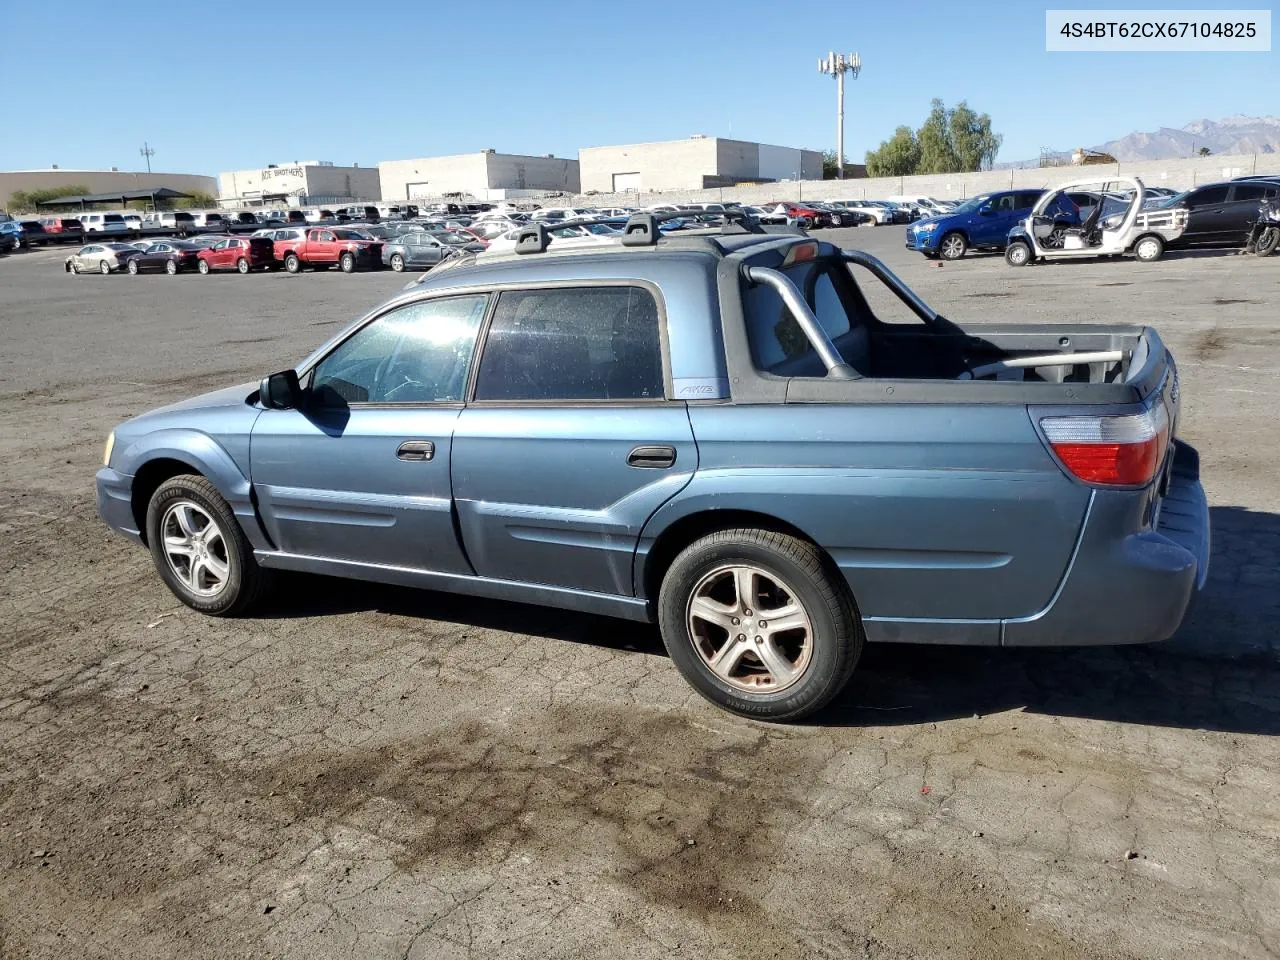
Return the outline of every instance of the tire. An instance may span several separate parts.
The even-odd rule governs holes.
[[[720,531],[701,538],[679,554],[664,576],[659,593],[658,612],[663,643],[677,668],[697,691],[712,702],[738,714],[764,720],[794,720],[819,710],[844,688],[860,656],[865,636],[852,598],[814,545],[786,534],[749,528]],[[775,645],[761,627],[770,611],[789,605],[800,609],[787,618],[803,620],[803,624],[779,632],[782,640]],[[694,599],[702,599],[712,619],[703,619],[694,612]],[[754,584],[753,596],[740,603],[742,581]],[[710,664],[727,654],[733,662],[715,671]]]
[[[968,250],[968,245],[964,235],[957,231],[953,231],[944,235],[939,243],[938,252],[940,257],[945,260],[960,260]]]
[[[1257,257],[1266,257],[1272,255],[1280,245],[1280,227],[1269,227],[1262,234],[1256,242],[1254,252]]]
[[[127,268],[128,272],[132,275],[138,275],[139,269],[136,258],[128,261]]]
[[[397,253],[392,255],[390,259],[390,266],[394,272],[403,272],[405,268],[405,261],[403,256]]]
[[[111,268],[109,263],[105,259],[99,261],[99,273],[105,276],[111,274]]]
[[[197,269],[200,274],[205,275],[210,274],[210,266],[206,259],[198,259]]]
[[[1135,258],[1141,262],[1153,262],[1158,260],[1162,257],[1164,250],[1164,242],[1158,235],[1146,235],[1138,239],[1133,248]]]
[[[79,269],[77,265],[73,259],[68,265],[68,269],[71,274],[75,275],[79,275]]]
[[[1031,262],[1031,251],[1030,247],[1026,242],[1019,240],[1009,244],[1005,251],[1005,262],[1011,266],[1018,267],[1025,266]]]
[[[172,276],[177,274],[179,272],[177,263],[173,260],[167,260],[166,262],[165,269],[166,273]]]
[[[250,272],[251,268],[248,260],[244,258],[238,258],[236,265],[237,271],[244,276]]]
[[[269,572],[260,568],[231,508],[208,480],[198,475],[179,475],[160,485],[153,495],[148,506],[146,524],[149,548],[159,575],[176,597],[191,608],[211,616],[235,616],[249,609],[270,585]],[[186,549],[197,553],[169,554],[177,542],[182,540]]]
[[[355,256],[349,252],[345,252],[340,256],[339,263],[340,269],[345,273],[351,273],[355,270],[356,262]]]
[[[295,253],[289,252],[284,259],[285,270],[291,274],[296,274],[301,272],[302,267],[302,263]]]

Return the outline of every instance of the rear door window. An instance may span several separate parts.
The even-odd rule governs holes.
[[[483,349],[475,390],[476,401],[589,401],[661,399],[665,396],[658,306],[651,292],[638,286],[601,286],[505,292],[500,296]]]

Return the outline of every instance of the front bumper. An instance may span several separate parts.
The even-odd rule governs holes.
[[[98,515],[109,527],[136,542],[141,543],[142,539],[132,508],[132,489],[133,477],[118,472],[108,467],[104,467],[98,471],[95,478]]]
[[[932,252],[936,250],[938,241],[941,231],[936,229],[925,233],[916,232],[914,225],[907,225],[905,232],[905,247],[921,252]]]
[[[1080,541],[1056,597],[1044,611],[1030,617],[1003,621],[1003,644],[1009,646],[1060,646],[1147,643],[1169,639],[1181,624],[1194,593],[1204,586],[1208,573],[1211,533],[1207,502],[1199,477],[1199,458],[1195,449],[1179,441],[1175,449],[1168,490],[1161,503],[1155,528],[1144,528],[1133,520],[1148,507],[1146,493],[1096,490],[1089,507]],[[1139,530],[1119,537],[1116,530]]]

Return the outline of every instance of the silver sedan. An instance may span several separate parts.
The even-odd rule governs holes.
[[[130,257],[141,255],[142,251],[130,244],[113,242],[88,244],[72,255],[66,258],[64,266],[67,271],[74,274],[85,272],[97,272],[104,275],[124,270]]]

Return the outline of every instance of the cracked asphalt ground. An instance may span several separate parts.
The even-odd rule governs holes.
[[[397,275],[68,277],[55,250],[0,258],[0,957],[612,958],[1269,957],[1280,954],[1280,645],[1280,462],[1280,261],[1208,256],[1011,269],[989,256],[936,268],[902,249],[900,227],[834,233],[879,254],[954,320],[1154,322],[1181,361],[1185,437],[1200,446],[1215,525],[1213,574],[1190,619],[1173,642],[1149,648],[1045,650],[871,647],[843,698],[807,726],[768,726],[725,715],[693,695],[668,662],[651,628],[527,607],[299,576],[254,619],[208,620],[180,606],[161,585],[146,554],[107,532],[95,516],[92,483],[106,433],[120,419],[215,386],[248,380],[296,361],[339,325],[402,285]]]

